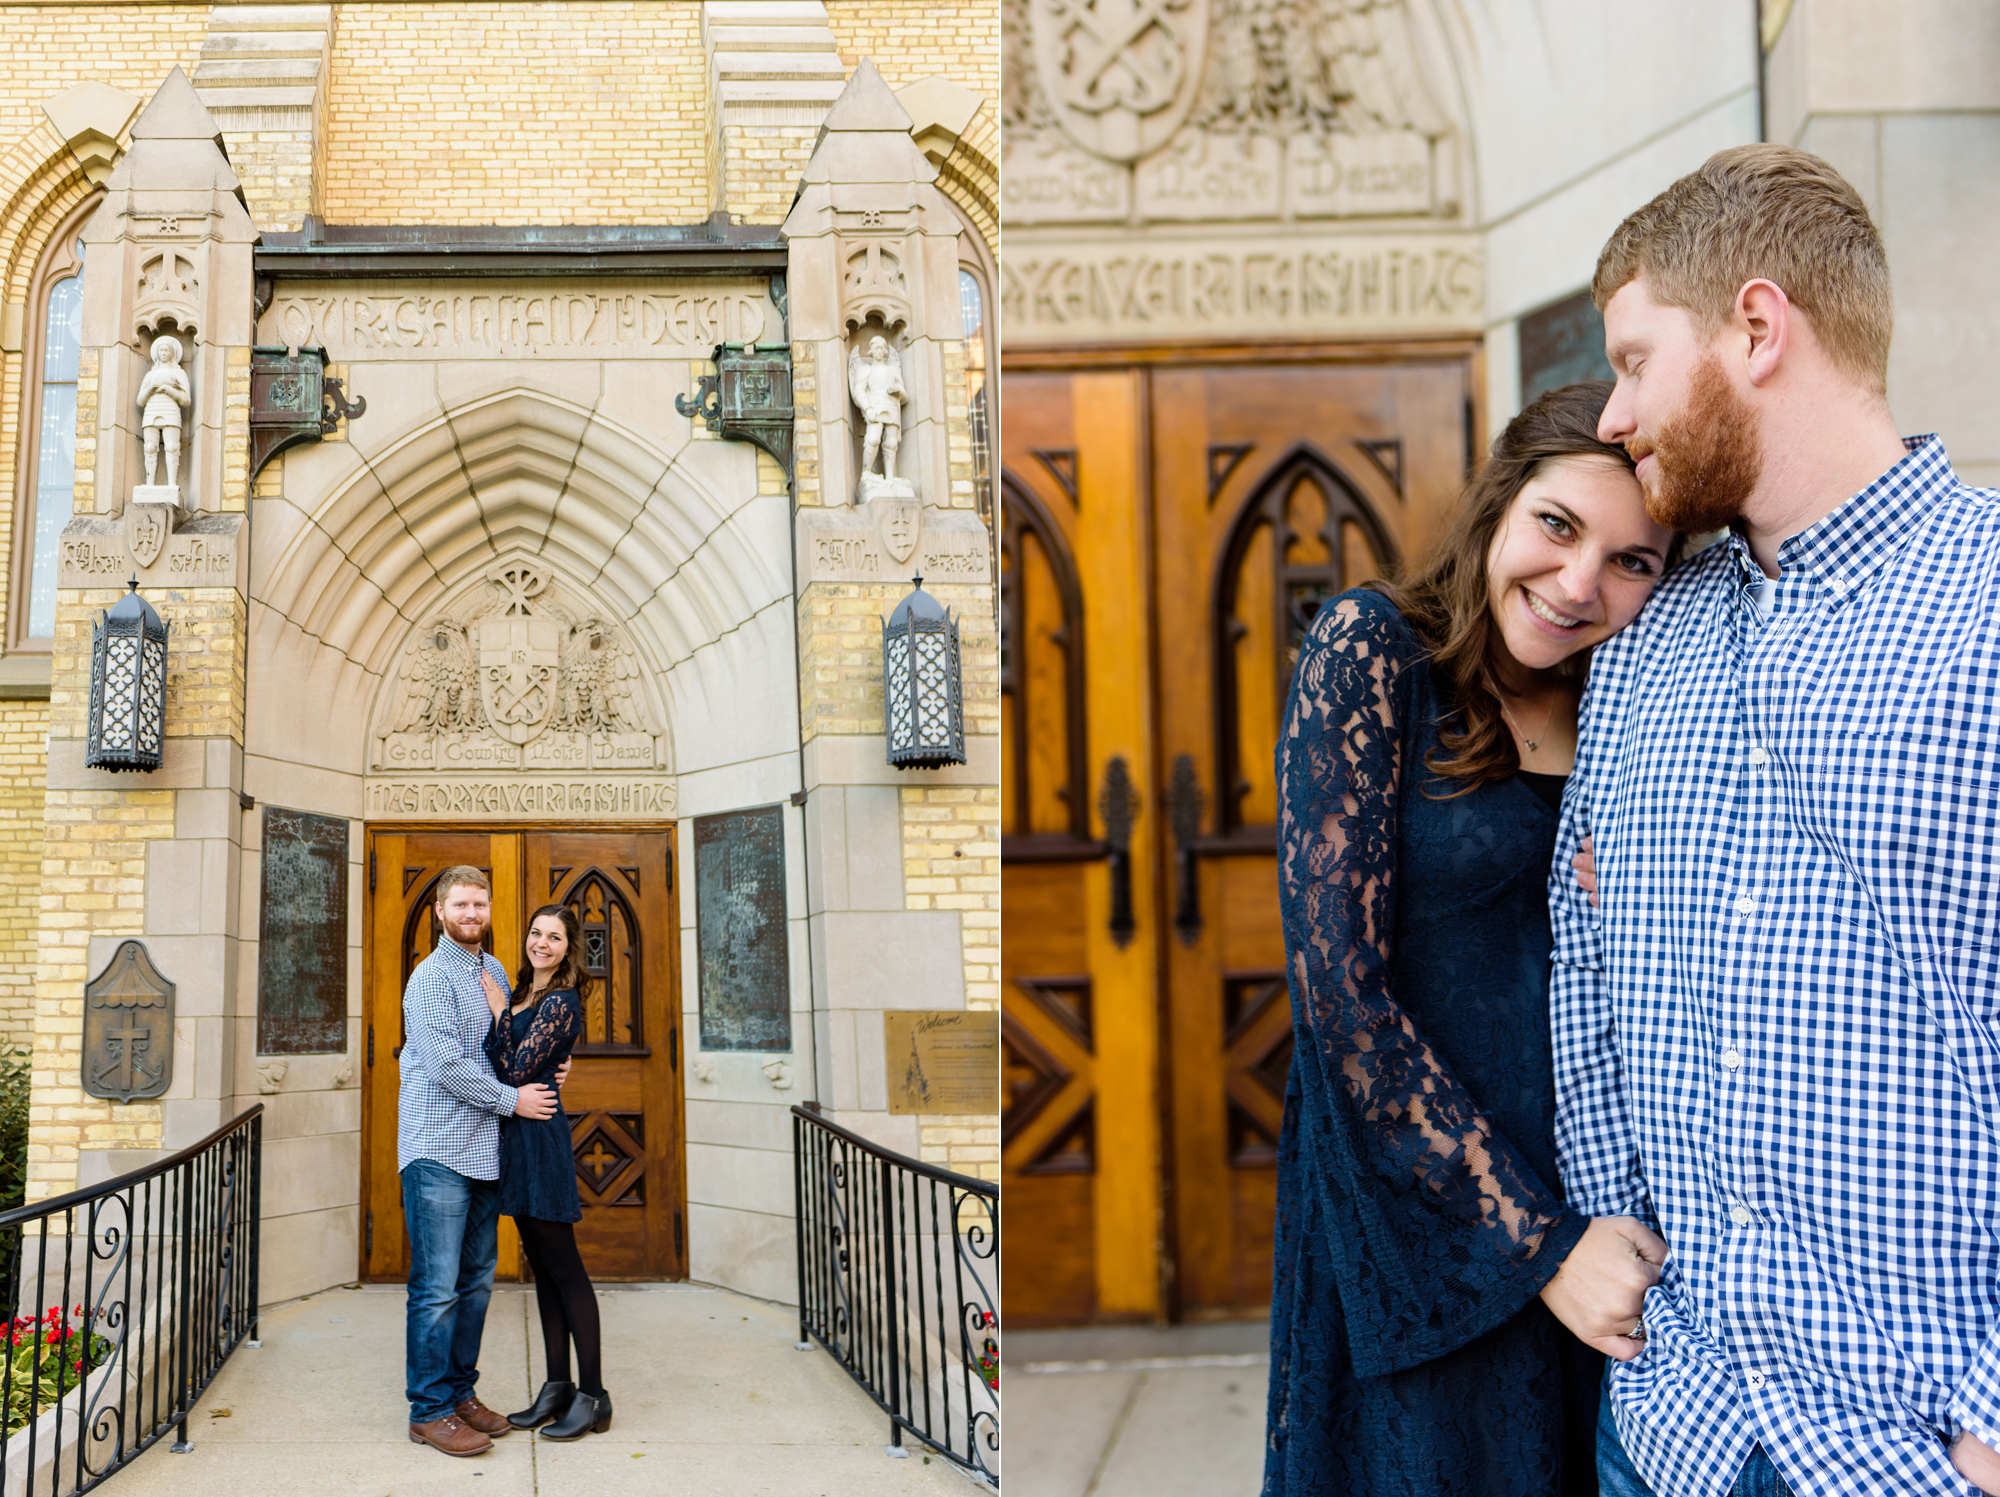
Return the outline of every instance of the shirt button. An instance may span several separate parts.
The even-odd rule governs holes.
[[[1766,1379],[1763,1373],[1754,1371],[1747,1374],[1746,1383],[1751,1389],[1760,1389],[1765,1385]]]
[[[1762,746],[1751,748],[1748,754],[1748,762],[1754,766],[1762,766],[1769,762],[1770,756]]]
[[[1739,897],[1735,903],[1736,910],[1739,914],[1748,916],[1755,910],[1755,900],[1747,894]]]
[[[1729,1214],[1733,1223],[1740,1226],[1750,1224],[1753,1215],[1747,1207],[1739,1203],[1732,1207]]]
[[[1841,576],[1830,576],[1825,579],[1827,588],[1836,594],[1844,593],[1847,589],[1848,585],[1847,579]]]
[[[1742,1056],[1736,1048],[1732,1047],[1725,1050],[1720,1057],[1724,1066],[1731,1071],[1738,1069],[1742,1063]]]

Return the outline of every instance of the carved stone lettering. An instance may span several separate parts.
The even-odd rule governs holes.
[[[1283,147],[1269,136],[1246,134],[1229,136],[1187,131],[1169,148],[1141,163],[1136,172],[1136,204],[1141,217],[1159,220],[1227,220],[1276,216],[1282,205]]]
[[[1004,320],[1013,342],[1060,341],[1093,336],[1115,337],[1420,330],[1460,330],[1476,327],[1483,299],[1482,263],[1476,241],[1464,236],[1411,236],[1404,239],[1280,240],[1266,248],[1233,236],[1213,241],[1150,240],[1142,252],[1118,243],[1020,249],[1002,264]]]
[[[670,819],[676,814],[677,788],[672,776],[574,778],[542,772],[509,776],[475,775],[373,776],[367,783],[367,814],[370,820],[432,820],[503,821],[515,819],[551,819],[597,821]]]
[[[324,346],[334,360],[508,356],[533,357],[587,350],[609,357],[708,358],[717,343],[754,344],[780,325],[763,291],[746,287],[693,291],[667,287],[605,293],[600,290],[462,284],[395,291],[328,289],[323,293],[286,295],[275,300],[259,321],[260,336],[275,344]]]

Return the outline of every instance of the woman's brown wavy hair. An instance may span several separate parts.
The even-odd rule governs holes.
[[[532,990],[534,968],[526,953],[526,932],[531,931],[536,920],[547,915],[559,917],[568,939],[565,954],[557,965],[543,994],[568,989],[576,991],[580,1002],[588,997],[593,980],[588,974],[582,957],[579,921],[574,911],[565,905],[547,904],[534,911],[524,927],[523,961],[514,985],[515,1002]]]
[[[1622,447],[1599,440],[1596,425],[1614,386],[1608,381],[1586,381],[1545,392],[1512,419],[1494,441],[1488,461],[1468,483],[1450,527],[1413,578],[1367,584],[1390,598],[1430,650],[1429,663],[1443,698],[1453,709],[1441,725],[1440,748],[1427,756],[1426,766],[1435,774],[1461,783],[1439,798],[1453,798],[1518,772],[1519,750],[1503,718],[1492,662],[1499,636],[1489,603],[1488,557],[1496,534],[1518,493],[1545,463],[1564,458],[1601,458],[1632,471],[1633,462]],[[1587,651],[1578,651],[1557,668],[1566,678],[1582,678],[1587,668]]]

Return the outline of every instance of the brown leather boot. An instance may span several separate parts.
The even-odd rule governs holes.
[[[474,1394],[456,1405],[455,1412],[458,1419],[475,1430],[490,1437],[498,1437],[509,1433],[513,1427],[506,1418],[487,1407]]]
[[[462,1457],[476,1455],[492,1448],[492,1439],[467,1425],[454,1415],[448,1415],[437,1420],[409,1425],[409,1438],[414,1443],[427,1444],[449,1455]]]

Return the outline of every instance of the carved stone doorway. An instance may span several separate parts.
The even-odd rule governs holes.
[[[1162,350],[1161,355],[1008,355],[1003,443],[1003,724],[1002,1185],[1012,1232],[1039,1247],[1010,1266],[1005,1309],[1009,1325],[1256,1315],[1269,1300],[1278,1135],[1292,1039],[1275,866],[1274,749],[1297,641],[1322,600],[1423,549],[1440,528],[1467,469],[1478,378],[1472,345],[1434,344]]]
[[[680,1064],[678,925],[673,894],[672,826],[608,826],[576,831],[545,827],[429,827],[372,825],[366,829],[368,886],[364,940],[364,1085],[361,1276],[372,1281],[401,1281],[409,1268],[396,1151],[403,990],[409,973],[436,944],[435,885],[443,870],[462,863],[486,870],[495,887],[491,948],[511,973],[519,966],[527,917],[543,904],[566,904],[579,916],[586,964],[594,979],[571,1078],[563,1091],[583,1212],[577,1239],[592,1276],[610,1280],[681,1278],[687,1273],[684,1095]],[[499,1278],[525,1278],[516,1235],[503,1217]]]

